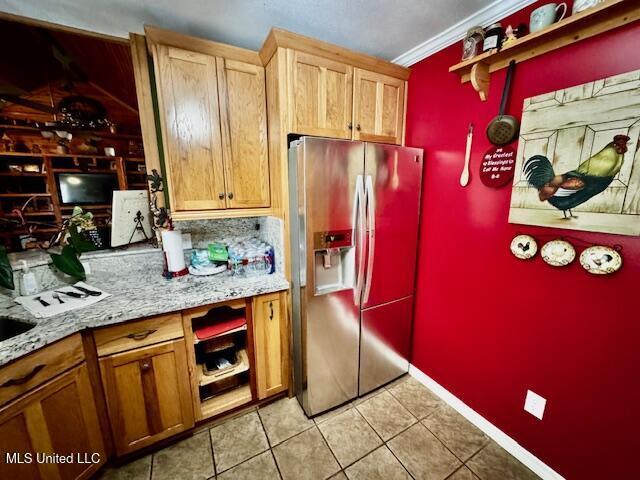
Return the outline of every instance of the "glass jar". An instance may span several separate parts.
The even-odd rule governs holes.
[[[486,29],[485,34],[483,45],[483,52],[495,49],[500,49],[504,38],[504,30],[500,23],[494,23]]]
[[[484,37],[484,30],[480,27],[474,27],[468,31],[466,36],[463,42],[463,50],[462,61],[468,60],[478,55],[482,50],[482,45]]]

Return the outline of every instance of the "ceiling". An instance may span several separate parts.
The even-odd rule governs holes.
[[[0,44],[8,46],[0,57],[0,96],[8,95],[49,107],[57,105],[60,100],[71,95],[87,96],[98,100],[106,108],[109,119],[119,125],[126,125],[128,130],[136,130],[139,125],[132,60],[128,45],[61,31],[53,31],[9,21],[0,20]],[[56,119],[53,114],[13,100],[0,101],[0,116],[15,119],[43,122]]]
[[[141,32],[145,23],[256,50],[260,47],[271,27],[279,27],[390,60],[395,58],[496,1],[494,0],[324,0],[109,0],[0,0],[1,11],[125,38],[129,32]]]

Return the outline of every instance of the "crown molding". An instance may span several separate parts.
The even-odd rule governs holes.
[[[392,62],[403,66],[408,67],[433,54],[463,39],[470,28],[480,25],[487,26],[512,14],[532,4],[537,0],[497,0],[454,25],[416,46],[392,60]]]

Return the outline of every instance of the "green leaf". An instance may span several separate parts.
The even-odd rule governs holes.
[[[5,246],[0,246],[0,286],[12,290],[16,289],[15,288],[13,273],[13,270],[10,264],[6,250]]]
[[[50,254],[53,264],[62,272],[78,280],[85,280],[86,276],[84,268],[82,264],[78,258],[78,254],[72,245],[66,245],[60,254],[56,254],[54,253]]]
[[[70,235],[69,239],[69,243],[76,251],[79,254],[86,252],[98,250],[94,243],[90,241],[85,238],[79,233],[76,225],[69,225],[68,230]]]

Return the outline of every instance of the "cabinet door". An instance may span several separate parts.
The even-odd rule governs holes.
[[[100,360],[102,378],[116,450],[119,455],[131,452],[188,429],[194,425],[193,411],[184,341],[180,339],[109,356]]]
[[[356,68],[354,76],[355,87],[354,92],[354,140],[378,142],[396,144],[402,144],[405,112],[405,81],[384,75]]]
[[[82,365],[62,375],[0,410],[0,453],[10,452],[19,454],[13,460],[19,459],[25,462],[31,457],[32,463],[7,463],[6,457],[0,461],[0,478],[41,479],[68,479],[89,478],[106,460],[102,436],[95,408],[95,403],[86,365]],[[72,455],[73,463],[36,463],[36,453],[47,454]]]
[[[224,166],[227,208],[247,208],[268,207],[270,203],[266,100],[264,67],[222,58],[216,58],[217,66]]]
[[[289,346],[288,341],[286,314],[286,307],[283,298],[279,293],[256,296],[253,301],[253,313],[256,374],[256,382],[258,398],[262,399],[287,389],[288,385],[287,368]]]
[[[225,193],[216,72],[215,57],[160,45],[155,49],[156,73],[158,89],[166,171],[171,208],[175,211],[185,211],[219,209],[225,208]]]
[[[349,139],[352,137],[352,107],[353,67],[306,53],[289,50],[289,75],[291,79],[290,107],[290,120],[293,133]]]

